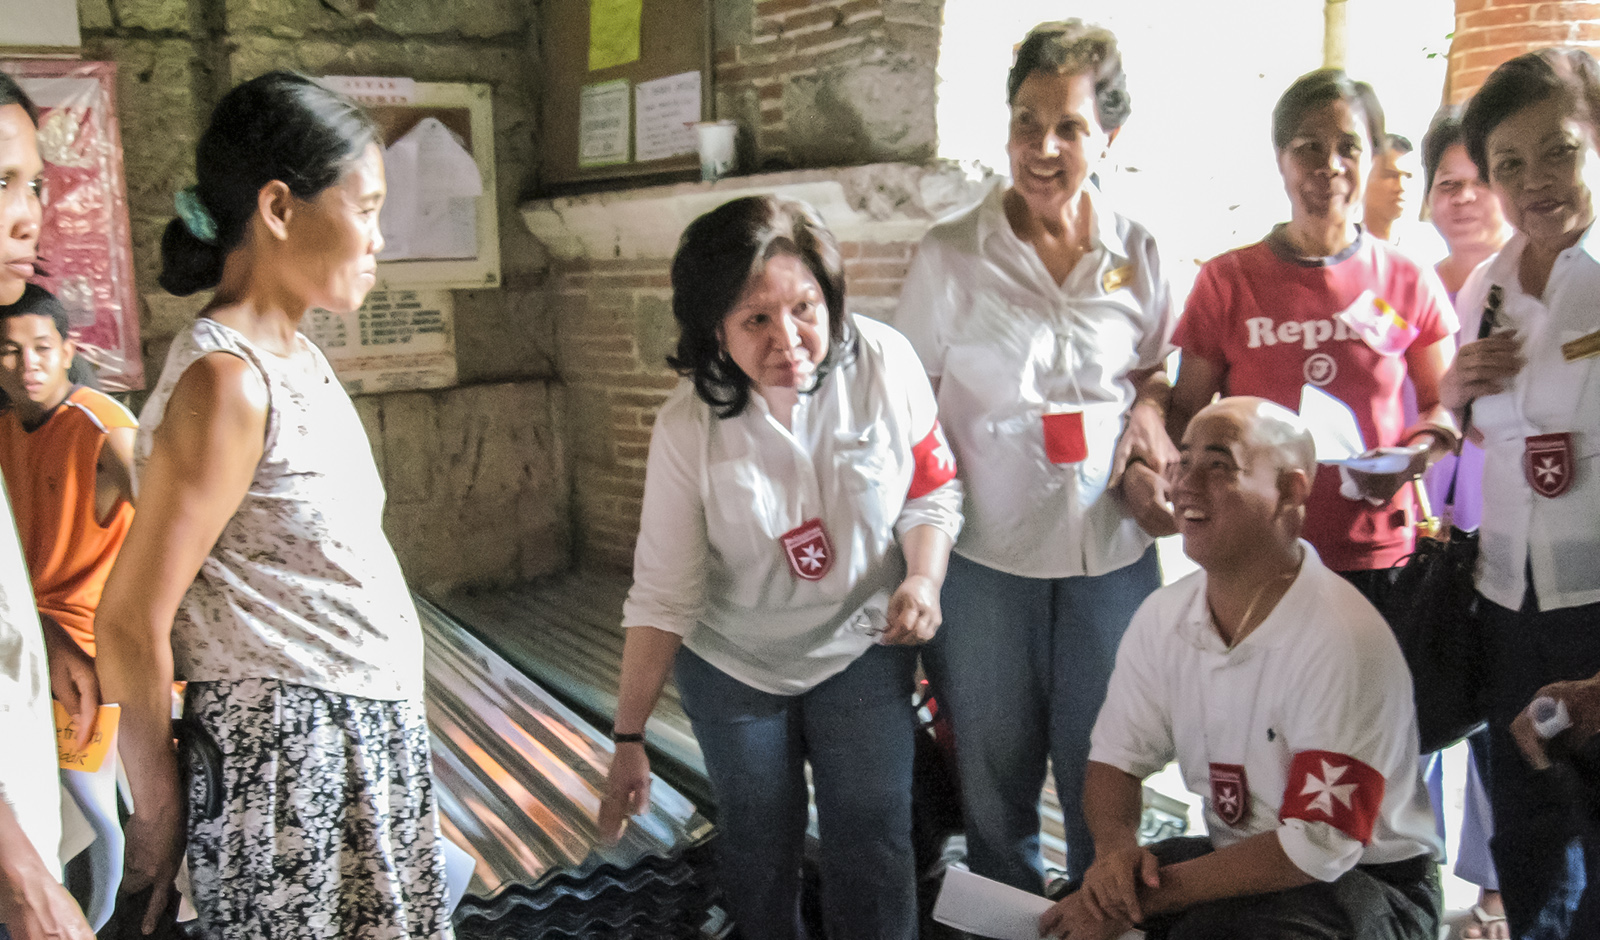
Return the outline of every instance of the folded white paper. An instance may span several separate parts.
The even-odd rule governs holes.
[[[933,912],[936,921],[966,932],[997,940],[1039,940],[1039,918],[1053,905],[1049,900],[974,874],[964,869],[952,867],[948,869]]]
[[[1356,416],[1347,403],[1307,383],[1302,388],[1299,413],[1313,437],[1316,449],[1316,458],[1319,463],[1343,466],[1356,471],[1375,474],[1403,472],[1410,464],[1411,454],[1402,452],[1380,452],[1368,457],[1361,456],[1366,450]]]

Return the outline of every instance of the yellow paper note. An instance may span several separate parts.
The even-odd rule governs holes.
[[[590,24],[589,71],[595,71],[635,61],[640,58],[640,39],[642,12],[642,0],[590,0]]]
[[[101,705],[95,719],[95,726],[87,746],[80,751],[74,746],[78,736],[78,729],[75,717],[69,715],[60,701],[53,701],[57,738],[59,764],[62,769],[77,770],[92,773],[99,770],[108,752],[120,719],[120,705]]]

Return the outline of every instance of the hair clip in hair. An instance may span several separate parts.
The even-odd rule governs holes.
[[[207,244],[217,244],[218,233],[215,219],[199,198],[195,187],[191,186],[176,192],[174,199],[177,215],[191,234],[200,241]]]

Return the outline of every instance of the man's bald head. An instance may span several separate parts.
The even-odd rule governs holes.
[[[1200,411],[1189,423],[1180,446],[1180,472],[1171,492],[1186,553],[1209,572],[1259,563],[1264,554],[1289,550],[1302,529],[1316,467],[1314,441],[1298,415],[1261,398],[1235,397],[1221,400]]]
[[[1309,479],[1314,477],[1317,467],[1314,438],[1298,414],[1273,402],[1258,397],[1238,396],[1221,399],[1201,410],[1192,421],[1200,421],[1208,416],[1225,417],[1236,423],[1253,459],[1267,459],[1280,469],[1303,471]]]

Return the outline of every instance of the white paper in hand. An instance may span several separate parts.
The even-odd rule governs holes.
[[[1318,463],[1343,466],[1356,471],[1376,474],[1399,473],[1410,465],[1411,455],[1406,453],[1382,453],[1369,457],[1361,457],[1366,449],[1355,413],[1346,403],[1309,383],[1302,386],[1299,413],[1313,437]]]
[[[1039,918],[1053,905],[1049,900],[974,874],[964,869],[951,867],[947,871],[933,913],[936,921],[969,933],[998,940],[1039,940]]]

